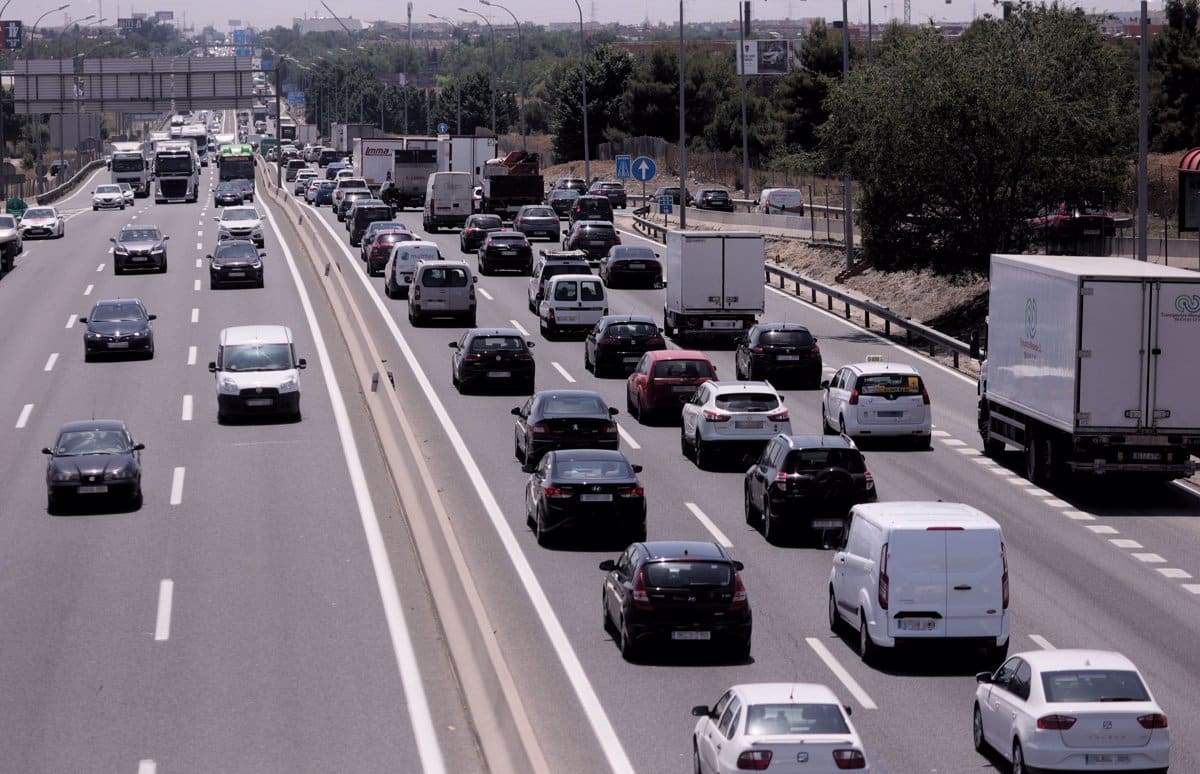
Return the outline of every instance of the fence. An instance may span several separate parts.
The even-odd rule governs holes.
[[[102,160],[102,155],[96,150],[80,152],[66,164],[56,175],[39,178],[27,178],[20,181],[7,183],[0,191],[3,195],[0,201],[6,202],[13,197],[20,198],[31,204],[32,200],[68,183],[83,169],[97,161]]]

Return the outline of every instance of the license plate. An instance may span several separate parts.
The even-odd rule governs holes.
[[[499,254],[506,256],[513,256],[517,255],[517,250],[502,250]]]
[[[425,301],[425,306],[433,307],[434,306],[446,306],[446,301],[442,299],[430,299]]]
[[[643,263],[637,262],[639,263],[630,263],[628,267],[631,270],[644,270],[647,266]]]
[[[78,494],[103,494],[108,492],[108,486],[104,485],[97,485],[93,486],[79,486],[77,490]]]
[[[1101,232],[1099,229],[1084,229],[1082,233],[1085,236],[1099,236]]]
[[[612,494],[581,494],[579,498],[581,502],[612,502]]]
[[[622,361],[626,364],[637,364],[641,358],[638,356],[634,356],[632,357],[624,357]]]
[[[876,413],[879,418],[898,418],[903,416],[903,412],[899,411],[878,411]]]
[[[780,355],[776,358],[780,361],[797,361],[800,359],[799,355]]]
[[[907,631],[932,631],[935,627],[935,623],[934,619],[928,618],[906,618],[897,620],[897,625],[899,629]]]
[[[607,244],[605,241],[599,240],[590,240],[587,244],[594,247],[601,247]]]
[[[149,258],[145,256],[132,256],[131,259],[134,262],[146,262]]]
[[[567,314],[559,313],[556,318],[559,323],[574,323],[578,320],[578,315],[574,314]]]
[[[674,631],[672,634],[672,640],[701,641],[706,641],[711,640],[711,632],[707,631]]]
[[[229,277],[244,277],[245,275],[244,271],[229,271],[228,274]]]
[[[676,386],[672,388],[673,392],[678,393],[690,393],[695,392],[696,387],[688,385],[686,386]]]
[[[741,320],[704,320],[704,328],[709,329],[737,329],[741,328]]]
[[[844,521],[837,519],[816,519],[811,522],[813,528],[820,529],[831,529],[842,528],[844,525]]]
[[[129,342],[108,342],[106,346],[110,349],[125,349],[129,348]]]
[[[1094,764],[1126,764],[1131,762],[1131,757],[1126,754],[1102,753],[1098,754],[1085,754],[1085,763],[1089,765]]]
[[[511,371],[494,371],[492,372],[488,372],[488,377],[497,378],[507,378],[511,377]]]
[[[1161,458],[1160,454],[1156,452],[1133,452],[1129,454],[1131,459],[1137,461],[1159,461]]]
[[[763,421],[745,420],[735,420],[734,424],[735,428],[744,429],[748,429],[763,428]]]
[[[258,407],[269,406],[273,404],[273,399],[269,398],[256,398],[254,399],[247,399],[245,402],[248,407]]]

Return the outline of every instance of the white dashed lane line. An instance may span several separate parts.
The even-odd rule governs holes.
[[[198,323],[199,319],[199,309],[194,307],[191,311],[191,323]]]
[[[1039,646],[1041,649],[1048,650],[1056,650],[1055,646],[1050,643],[1045,637],[1037,634],[1029,634],[1029,639]]]
[[[201,289],[201,280],[197,279],[195,280],[194,281],[194,288],[193,286],[194,291],[200,291]]]
[[[139,761],[138,765],[137,774],[157,774],[156,763],[153,759],[144,759]]]
[[[193,345],[188,347],[187,365],[191,366],[196,364],[197,354],[197,347]]]
[[[201,242],[197,242],[196,245],[196,249],[199,251],[203,250],[203,243]]]
[[[160,583],[157,608],[155,630],[155,641],[167,641],[170,635],[171,615],[173,603],[173,579],[163,579]]]
[[[694,503],[686,501],[685,506],[692,514],[709,532],[721,545],[727,548],[732,548],[733,544],[729,539],[705,513]]]
[[[170,505],[177,505],[181,504],[182,500],[183,487],[185,478],[185,468],[181,466],[174,468],[172,479],[170,498]]]
[[[101,263],[100,263],[97,268],[96,270],[98,273],[103,271],[106,265],[107,264]]]
[[[79,317],[75,314],[71,314],[66,322],[65,329],[69,329],[73,327]]]
[[[44,367],[44,371],[48,372],[52,370],[59,356],[59,353],[52,353],[48,358]]]
[[[94,285],[90,284],[85,288],[83,295],[87,296],[91,294],[94,288]]]
[[[528,337],[530,335],[528,331],[516,320],[510,320],[511,325],[524,336]]]
[[[622,425],[618,424],[617,426],[620,437],[632,450],[639,450],[641,447],[630,434],[626,431]]]
[[[1174,579],[1191,579],[1193,576],[1185,570],[1178,568],[1156,568],[1158,573],[1167,578]]]
[[[183,421],[191,421],[193,418],[193,395],[187,394],[183,396],[182,402],[181,419]]]
[[[198,258],[197,257],[195,264],[195,268],[199,269],[202,268],[202,259]]]
[[[575,383],[576,379],[569,374],[558,362],[554,361],[551,364],[563,377],[568,383]]]
[[[864,709],[877,709],[877,705],[861,686],[833,655],[821,640],[815,637],[807,637],[806,641],[826,666],[839,680]]]
[[[1165,558],[1158,554],[1149,552],[1138,552],[1131,555],[1139,561],[1146,563],[1161,564],[1166,562]]]
[[[25,427],[34,407],[34,404],[25,404],[22,409],[15,424],[15,429],[21,429]]]
[[[484,298],[489,301],[493,301],[494,297],[488,292],[482,288],[477,288],[479,294]]]

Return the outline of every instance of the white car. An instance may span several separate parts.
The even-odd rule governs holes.
[[[257,247],[262,248],[265,243],[263,226],[260,213],[252,206],[241,206],[237,207],[227,207],[222,210],[221,216],[213,219],[218,223],[218,241],[229,239],[243,239],[253,241]]]
[[[311,182],[317,180],[317,174],[315,170],[309,169],[304,169],[297,172],[294,182],[293,189],[293,194],[298,195],[302,195]]]
[[[104,208],[108,209],[115,208],[123,210],[126,205],[126,200],[120,186],[116,184],[104,184],[97,187],[94,191],[92,197],[92,206],[94,211]]]
[[[1106,650],[1036,650],[1012,655],[995,673],[979,673],[973,712],[973,742],[979,752],[990,746],[1011,762],[1013,774],[1025,774],[1034,770],[1105,771],[1150,770],[1166,773],[1169,761],[1168,719],[1154,699],[1135,665],[1123,655]]]
[[[693,770],[701,774],[733,774],[747,770],[777,771],[781,773],[828,774],[849,770],[868,772],[870,768],[860,737],[849,719],[849,708],[843,706],[828,686],[812,683],[759,683],[735,685],[725,692],[712,708],[703,705],[692,708],[692,714],[699,718],[693,733]]]
[[[65,236],[65,221],[55,207],[33,207],[26,210],[20,221],[19,226],[22,238],[28,239],[37,237],[46,238],[60,238]]]
[[[932,420],[929,396],[919,372],[908,364],[884,362],[880,357],[862,363],[846,365],[837,370],[833,378],[820,382],[824,392],[822,402],[822,421],[824,432],[845,434],[855,439],[887,437],[911,439],[919,448],[928,448],[931,442]]]
[[[719,449],[734,447],[752,448],[756,455],[765,443],[780,433],[791,435],[790,413],[783,405],[783,397],[767,382],[709,381],[700,385],[691,399],[681,409],[681,450],[694,457],[697,467],[704,469],[712,466]]]
[[[132,187],[129,183],[118,183],[117,185],[119,186],[125,199],[126,204],[130,205],[134,204],[135,198],[135,193]]]

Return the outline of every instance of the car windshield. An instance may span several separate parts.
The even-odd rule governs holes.
[[[220,246],[214,254],[214,259],[219,261],[224,260],[239,260],[246,259],[253,260],[259,257],[257,250],[253,244],[248,242],[238,243],[227,243]]]
[[[658,333],[658,328],[653,322],[622,322],[608,325],[605,331],[605,336],[620,337],[642,337],[653,336]]]
[[[1042,673],[1041,678],[1046,701],[1051,703],[1070,702],[1145,702],[1151,699],[1138,673],[1128,670],[1063,670]]]
[[[507,351],[512,352],[524,350],[524,342],[519,336],[508,336],[504,335],[486,336],[481,335],[474,338],[470,345],[469,352],[486,352]]]
[[[219,183],[216,190],[218,194],[235,193],[240,192],[241,188],[239,185],[229,182]]]
[[[118,241],[125,242],[148,241],[156,241],[160,239],[160,234],[156,229],[144,228],[132,228],[122,230]]]
[[[89,317],[90,322],[118,322],[137,321],[146,319],[146,315],[139,304],[132,302],[117,302],[97,305]]]
[[[595,225],[580,226],[579,235],[589,238],[612,238],[615,232],[611,226]]]
[[[223,370],[235,372],[286,370],[292,368],[292,357],[290,345],[284,343],[250,344],[225,346],[223,352]]]
[[[717,408],[729,411],[760,412],[774,410],[780,405],[779,396],[769,393],[736,392],[715,395],[714,403]]]
[[[7,215],[0,215],[0,228],[5,228],[10,229],[16,227],[16,222],[13,216]]]
[[[716,562],[678,560],[649,563],[644,569],[647,583],[655,587],[667,587],[684,588],[702,586],[727,586],[731,580],[731,565],[725,562]]]
[[[31,208],[26,211],[24,215],[24,219],[49,218],[53,218],[54,214],[53,210],[46,208]]]
[[[841,710],[834,704],[792,704],[762,704],[752,705],[747,709],[746,724],[746,734],[758,736],[789,734],[849,734],[849,729]]]
[[[545,416],[607,415],[607,408],[603,400],[597,395],[565,395],[553,394],[546,397],[541,403],[541,413]]]
[[[533,218],[556,218],[556,215],[552,209],[548,207],[537,207],[525,211],[522,217]]]
[[[711,377],[713,372],[709,362],[698,360],[669,360],[656,362],[653,371],[653,376],[661,378],[688,378]]]
[[[103,185],[96,188],[96,193],[101,194],[109,194],[120,193],[121,191],[120,187],[116,185]]]
[[[560,456],[555,462],[552,472],[552,477],[558,480],[571,481],[606,479],[629,479],[635,477],[631,466],[624,460],[610,458],[606,459],[568,458],[564,459]]]
[[[258,220],[257,212],[253,210],[228,209],[223,212],[222,216],[222,220],[227,221],[237,221]]]
[[[813,342],[810,332],[806,330],[771,330],[762,332],[759,343],[768,345],[779,346],[808,347],[812,346]]]
[[[862,395],[897,396],[922,396],[923,388],[920,376],[913,374],[875,374],[858,377],[857,391]]]
[[[79,431],[63,432],[58,438],[54,451],[54,456],[68,456],[122,453],[130,450],[126,434],[119,430],[87,430]]]
[[[471,227],[482,229],[498,229],[502,228],[502,222],[500,216],[479,216],[472,219]]]
[[[832,467],[841,468],[853,473],[862,473],[865,469],[862,457],[859,453],[849,449],[833,448],[817,448],[792,451],[787,457],[784,466],[784,473],[803,473],[821,470]]]

